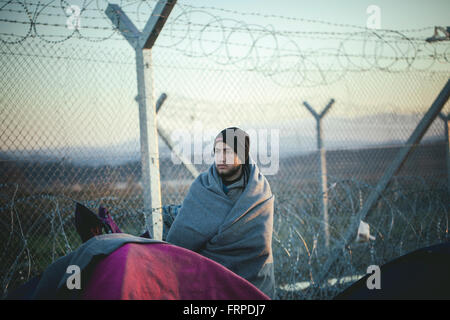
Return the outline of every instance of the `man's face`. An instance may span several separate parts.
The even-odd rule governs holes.
[[[220,176],[224,177],[228,177],[234,175],[240,168],[240,164],[241,164],[240,160],[237,155],[230,146],[226,144],[219,138],[216,143],[214,151],[215,157],[215,162],[216,168]]]

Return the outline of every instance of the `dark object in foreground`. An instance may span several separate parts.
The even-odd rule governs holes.
[[[116,233],[121,233],[121,231],[116,225],[107,209],[101,206],[99,207],[99,211],[97,215],[89,209],[79,203],[76,203],[75,216],[75,225],[77,231],[80,236],[83,243],[87,241],[91,238],[97,235],[103,234]]]
[[[32,299],[32,297],[37,286],[40,280],[41,276],[40,275],[34,277],[22,285],[8,293],[6,300],[28,300]]]
[[[367,289],[367,280],[371,275],[367,275],[335,297],[336,300],[357,300],[380,299],[390,300],[399,299],[450,299],[450,241],[442,244],[420,249],[396,259],[380,267],[381,289]]]
[[[118,233],[122,233],[122,232],[113,219],[107,209],[101,206],[99,207],[97,215],[89,209],[80,203],[76,203],[75,216],[75,223],[76,229],[83,243],[95,236],[103,234]],[[166,205],[162,207],[163,223],[163,240],[166,240],[167,234],[177,214],[182,205]],[[139,237],[152,239],[151,233],[147,230]]]

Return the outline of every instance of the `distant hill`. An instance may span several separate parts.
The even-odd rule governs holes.
[[[132,161],[117,165],[103,165],[99,166],[83,165],[66,161],[39,161],[19,160],[0,154],[0,184],[11,183],[17,183],[30,193],[82,189],[88,184],[92,188],[112,188],[123,189],[129,186],[139,186],[141,178],[141,166],[139,161]],[[390,146],[375,148],[329,150],[326,154],[328,175],[341,178],[351,178],[372,183],[376,182],[381,176],[397,154],[400,146]],[[443,140],[439,142],[423,143],[416,148],[404,165],[399,175],[404,176],[415,176],[427,179],[446,178],[446,172],[445,144]],[[310,180],[316,182],[318,170],[318,163],[317,152],[301,155],[284,157],[280,159],[278,173],[267,178],[271,181],[277,181],[294,185]],[[160,157],[160,176],[162,182],[167,181],[192,181],[192,177],[183,165],[174,165],[170,157]],[[199,172],[205,171],[210,165],[196,165]]]

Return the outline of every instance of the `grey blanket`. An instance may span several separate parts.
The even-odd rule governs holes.
[[[275,289],[272,249],[273,215],[274,211],[274,198],[267,180],[261,173],[254,162],[250,157],[250,177],[246,187],[239,198],[234,202],[223,192],[222,181],[213,163],[206,172],[201,173],[194,181],[167,235],[167,242],[195,251],[221,264],[252,283],[270,297],[274,297]]]

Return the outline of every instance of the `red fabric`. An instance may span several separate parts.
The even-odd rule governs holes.
[[[253,299],[251,300],[269,299],[266,295],[246,280],[217,263],[194,252],[180,247],[168,244],[142,244],[130,243],[123,246],[98,263],[93,272],[84,294],[84,299],[134,299],[145,300],[149,299],[160,300],[168,299],[185,300],[225,300]]]

